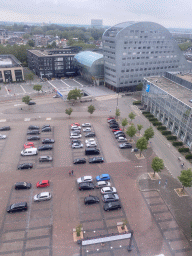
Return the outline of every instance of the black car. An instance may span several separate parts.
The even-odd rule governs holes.
[[[83,143],[79,140],[73,139],[71,141],[72,145],[74,143],[80,144]]]
[[[116,123],[118,122],[114,119],[112,119],[107,122],[110,124],[114,122]]]
[[[111,202],[119,201],[119,196],[116,194],[107,194],[102,196],[102,201],[106,203]]]
[[[33,168],[33,164],[31,163],[24,163],[19,165],[18,165],[17,169],[21,170],[22,169],[29,169]]]
[[[132,148],[132,144],[128,143],[123,143],[119,145],[119,148],[123,149],[126,148]]]
[[[93,132],[89,132],[91,133],[88,133],[84,136],[87,137],[95,137],[95,133]]]
[[[94,184],[90,182],[86,182],[78,184],[79,188],[79,190],[89,190],[94,189]]]
[[[10,126],[3,126],[5,127],[1,127],[0,130],[1,131],[6,131],[11,129]]]
[[[122,131],[117,131],[113,133],[115,134],[114,135],[120,134],[121,133],[125,133]]]
[[[103,157],[92,157],[94,158],[89,158],[89,163],[100,163],[104,162],[104,161]]]
[[[32,185],[30,184],[32,183],[24,182],[19,182],[15,183],[15,188],[16,190],[23,189],[30,189]]]
[[[16,203],[12,204],[7,208],[7,212],[10,213],[16,212],[25,211],[28,209],[27,202],[19,202],[21,203]]]
[[[108,128],[113,129],[117,129],[121,128],[117,125],[110,125],[110,127]]]
[[[54,159],[50,156],[42,156],[40,157],[39,158],[39,162],[49,162],[53,160]]]
[[[89,195],[89,196],[84,198],[84,203],[85,205],[99,203],[99,198],[96,196]]]
[[[117,201],[113,202],[105,203],[103,207],[105,211],[116,210],[117,209],[121,209],[121,205],[119,201]]]
[[[120,133],[114,136],[116,137],[114,138],[118,139],[120,137],[126,137],[124,133]]]
[[[40,137],[38,136],[29,136],[31,137],[27,137],[27,141],[29,141],[40,140]]]
[[[38,130],[39,128],[39,126],[31,125],[28,127],[28,130]]]
[[[38,130],[28,130],[27,133],[27,135],[40,134],[40,131]]]
[[[35,105],[36,103],[31,101],[27,104],[30,105]]]
[[[41,131],[44,132],[50,132],[51,131],[51,127],[44,127],[44,129],[43,127]]]
[[[73,163],[76,164],[82,164],[86,163],[86,159],[84,158],[76,158],[78,159],[74,159]]]
[[[42,140],[42,144],[48,144],[56,142],[53,140],[55,139],[51,139],[47,138]]]
[[[48,150],[52,150],[53,148],[53,146],[51,145],[43,145],[38,148],[39,151]]]
[[[43,129],[47,127],[51,127],[49,124],[47,125],[43,125],[42,128]]]

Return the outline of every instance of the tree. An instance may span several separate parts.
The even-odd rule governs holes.
[[[94,110],[95,112],[95,107],[93,105],[89,105],[91,106],[88,106],[88,112],[91,114],[93,114]]]
[[[34,78],[34,74],[31,72],[25,75],[26,80],[32,81]]]
[[[179,181],[181,182],[183,187],[182,192],[184,189],[184,187],[191,187],[192,185],[192,173],[191,169],[187,169],[189,170],[183,170],[182,169],[181,174],[182,175],[178,176]]]
[[[27,43],[30,47],[34,47],[35,46],[35,42],[33,40],[29,40]]]
[[[132,112],[129,114],[129,118],[131,119],[131,124],[133,119],[134,120],[136,115]]]
[[[28,96],[24,96],[22,99],[22,103],[23,102],[28,105],[29,103],[32,99],[31,100],[30,96],[26,95]]]
[[[127,118],[126,118],[122,120],[123,131],[124,131],[124,127],[128,124]]]
[[[138,91],[142,91],[143,85],[143,83],[139,83],[136,87],[137,92]]]
[[[144,135],[144,136],[147,140],[148,142],[150,138],[153,138],[154,134],[154,132],[152,128],[153,127],[149,127],[149,128],[145,130]]]
[[[82,93],[80,89],[74,88],[76,89],[72,90],[69,91],[67,99],[70,100],[74,100],[74,101],[78,99],[79,97],[79,100],[82,96]]]
[[[143,125],[139,124],[138,123],[137,128],[139,132],[139,136],[140,134],[140,132],[143,127]]]
[[[146,149],[147,149],[147,146],[148,142],[146,138],[145,137],[141,137],[143,138],[138,139],[136,145],[136,146],[140,151],[140,155],[141,157],[141,152]]]
[[[34,85],[33,88],[33,90],[35,90],[39,92],[42,88],[42,85],[36,84],[38,85]]]
[[[73,109],[71,108],[67,109],[66,108],[65,112],[68,116],[69,114],[69,119],[71,114],[73,111]]]
[[[136,127],[132,124],[133,125],[129,126],[126,132],[129,136],[131,138],[135,135],[137,131]]]
[[[154,171],[153,177],[154,176],[155,176],[156,171],[157,172],[160,172],[164,167],[164,165],[163,160],[158,157],[154,157],[152,161],[152,162],[151,166]]]
[[[120,111],[117,107],[116,112],[116,114],[117,120],[120,115]]]

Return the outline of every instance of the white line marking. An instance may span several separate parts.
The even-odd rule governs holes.
[[[23,104],[16,104],[14,105],[15,107],[21,105],[25,105]]]
[[[22,85],[20,85],[20,86],[24,92],[25,94],[26,92]]]
[[[30,118],[25,118],[24,121],[30,121]]]
[[[72,87],[66,83],[62,80],[60,81],[62,82],[69,87]]]
[[[5,85],[5,89],[8,95],[9,95],[9,92],[6,86]]]
[[[144,167],[142,166],[134,166],[138,168],[140,167]]]
[[[84,87],[84,85],[74,79],[73,79],[75,82],[79,84],[83,87]]]
[[[47,121],[50,121],[52,119],[50,118],[46,118]]]
[[[6,119],[1,119],[0,122],[6,122]]]

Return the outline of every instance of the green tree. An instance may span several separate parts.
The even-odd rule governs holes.
[[[29,40],[27,43],[30,47],[34,47],[35,46],[35,42],[33,40]]]
[[[134,120],[136,115],[132,112],[128,115],[131,121],[132,124],[132,120]]]
[[[91,114],[89,115],[93,114],[94,110],[95,112],[95,107],[93,105],[89,105],[91,106],[88,106],[88,112]]]
[[[26,95],[28,96],[24,96],[22,99],[22,103],[23,102],[28,105],[29,103],[32,99],[31,100],[30,96]]]
[[[74,100],[74,101],[78,99],[79,97],[79,100],[82,96],[82,93],[80,89],[74,88],[76,89],[72,90],[69,91],[67,99],[70,100]]]
[[[135,135],[137,131],[136,127],[132,124],[132,125],[127,128],[126,135],[127,133],[130,138],[131,138]]]
[[[143,127],[143,125],[139,124],[138,123],[137,128],[139,132],[139,136],[140,134],[140,132]]]
[[[136,145],[136,146],[140,151],[140,157],[142,152],[142,151],[148,148],[147,147],[148,142],[146,138],[145,137],[141,137],[143,138],[138,139]]]
[[[33,90],[35,90],[39,92],[42,88],[42,85],[36,84],[38,85],[34,85],[33,88]]]
[[[145,130],[144,135],[144,136],[147,140],[148,142],[150,138],[153,138],[154,134],[153,128],[151,127],[149,127],[149,128]]]
[[[126,118],[122,120],[123,131],[124,131],[124,127],[127,126],[128,123],[127,118]]]
[[[34,74],[31,72],[25,75],[25,79],[30,81],[30,83],[33,79],[34,81]]]
[[[138,91],[142,91],[143,85],[143,83],[139,83],[136,87],[137,92]]]
[[[71,108],[67,109],[66,108],[65,112],[68,116],[69,114],[69,119],[71,114],[73,111],[73,109]]]
[[[189,170],[183,170],[182,169],[181,174],[182,175],[178,176],[178,178],[181,183],[183,187],[182,192],[184,189],[184,187],[191,187],[192,185],[192,173],[191,169],[187,169]]]
[[[155,173],[161,172],[162,169],[164,169],[164,165],[163,160],[158,157],[154,157],[152,161],[152,162],[151,166],[154,171],[153,177],[154,175],[155,177]]]
[[[116,116],[118,121],[118,117],[120,116],[120,112],[119,108],[116,108]]]

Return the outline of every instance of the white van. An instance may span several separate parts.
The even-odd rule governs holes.
[[[26,149],[25,149],[21,151],[21,155],[24,156],[37,155],[38,153],[38,152],[37,148],[28,148]]]

